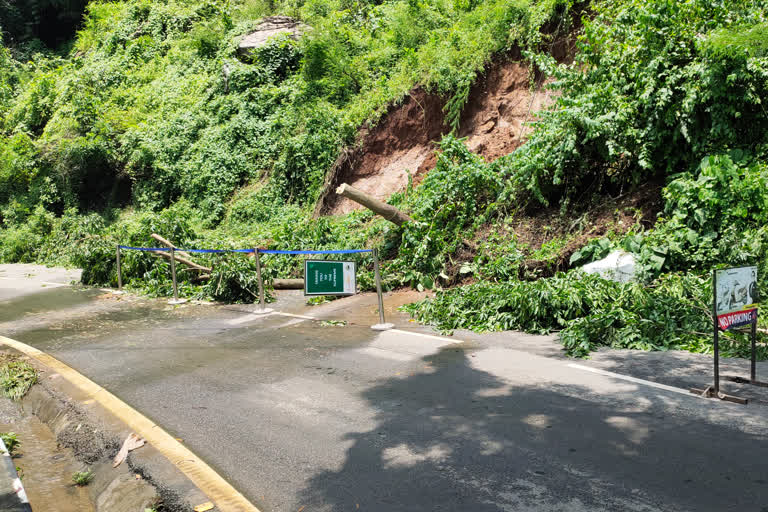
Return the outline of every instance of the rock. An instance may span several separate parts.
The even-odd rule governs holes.
[[[252,50],[265,45],[270,38],[276,35],[286,33],[293,39],[297,40],[306,31],[311,28],[307,25],[293,18],[285,16],[273,16],[264,18],[259,24],[254,31],[246,35],[239,44],[238,50],[240,54],[244,56],[249,54]]]
[[[606,257],[583,266],[580,270],[590,274],[597,274],[606,279],[621,282],[627,282],[634,279],[636,271],[636,263],[634,255],[624,251],[618,250],[611,253]]]

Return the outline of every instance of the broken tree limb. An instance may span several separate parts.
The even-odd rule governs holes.
[[[167,247],[176,249],[176,254],[191,260],[191,255],[183,251],[179,251],[177,247],[168,240],[157,234],[153,233],[153,234],[149,235],[154,239],[167,246]],[[177,256],[177,262],[179,259]]]
[[[211,274],[212,269],[198,264],[191,259],[192,258],[187,252],[175,250],[175,260],[180,263],[186,265],[192,269]],[[153,232],[150,236],[154,239],[170,248],[177,249],[170,241]],[[164,251],[153,252],[153,254],[157,254],[170,260],[172,255]]]
[[[272,284],[274,289],[304,289],[304,279],[299,278],[297,279],[274,279]]]
[[[342,196],[352,200],[365,207],[389,221],[399,226],[407,222],[413,221],[413,219],[393,206],[383,202],[343,182],[336,190],[336,193]]]
[[[176,261],[185,265],[197,271],[210,273],[212,270],[211,268],[200,265],[186,258],[180,257],[176,252],[175,259]],[[165,258],[169,260],[172,259],[170,253],[165,251],[151,251],[150,254]]]

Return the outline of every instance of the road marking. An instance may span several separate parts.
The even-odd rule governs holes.
[[[421,333],[398,329],[392,329],[384,332],[393,332],[432,339],[446,342],[454,344],[464,343],[464,340],[460,340],[452,338]],[[273,312],[279,315],[309,320],[322,320],[321,318],[313,317],[312,316],[295,314],[280,312]]]
[[[432,335],[404,330],[398,329],[392,329],[388,332],[393,332],[431,339],[447,342],[453,344],[459,344],[464,343],[464,340],[455,339],[446,337]]]
[[[44,281],[39,281],[39,284],[53,286],[71,286],[71,283],[63,283]],[[0,279],[5,280],[24,281],[26,285],[26,281],[30,278],[20,277],[16,277],[0,276]]]
[[[144,438],[178,468],[204,493],[216,504],[218,510],[225,512],[261,512],[256,507],[209,466],[192,452],[160,427],[103,388],[73,369],[51,356],[33,347],[0,335],[0,343],[15,349],[51,368],[130,427],[135,433]]]
[[[304,315],[295,314],[280,312],[275,312],[275,314],[276,314],[289,317],[298,318],[308,320],[319,320],[321,319],[315,317]]]
[[[566,365],[569,367],[578,369],[606,376],[628,381],[660,389],[690,396],[698,396],[687,390],[646,380],[607,371],[582,365],[572,363]]]
[[[268,317],[277,313],[271,312],[269,313],[258,314],[256,313],[252,313],[233,319],[227,321],[231,325],[237,325],[255,320],[262,318]]]

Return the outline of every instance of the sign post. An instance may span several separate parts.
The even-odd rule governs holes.
[[[378,301],[379,317],[379,323],[370,327],[374,330],[382,331],[392,329],[394,324],[385,322],[383,299],[381,280],[381,276],[377,250],[375,247],[372,251],[374,262],[374,270]]]
[[[718,396],[720,392],[719,383],[719,334],[717,300],[717,271],[713,271],[713,310],[715,320],[714,323],[714,383],[713,390],[716,396]]]
[[[750,380],[746,382],[758,385],[763,385],[756,381],[756,327],[758,315],[757,266],[738,267],[714,270],[712,280],[713,297],[714,339],[714,384],[704,390],[690,390],[703,396],[714,397],[738,403],[746,404],[748,400],[720,393],[719,350],[719,332],[751,325],[751,359]],[[730,381],[743,382],[746,380],[736,377],[727,377]]]

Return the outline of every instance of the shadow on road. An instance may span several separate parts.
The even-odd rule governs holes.
[[[739,409],[723,410],[682,395],[640,393],[613,399],[590,389],[561,386],[514,385],[492,374],[476,369],[469,354],[451,347],[424,359],[426,371],[411,376],[390,378],[361,394],[377,412],[377,427],[369,431],[350,434],[346,460],[340,468],[313,476],[300,501],[312,510],[352,511],[356,510],[419,511],[584,510],[768,510],[768,463],[765,459],[766,438],[745,432],[728,423],[703,420],[710,415],[729,414],[737,424]]]

